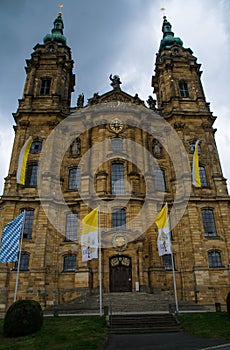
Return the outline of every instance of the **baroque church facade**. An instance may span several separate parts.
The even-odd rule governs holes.
[[[6,224],[25,210],[25,217],[17,298],[38,300],[43,308],[67,302],[79,296],[99,292],[99,259],[82,261],[81,238],[81,221],[92,209],[100,206],[99,216],[101,255],[102,288],[105,293],[128,292],[167,293],[173,296],[174,292],[171,255],[158,256],[157,239],[158,232],[155,219],[163,204],[168,203],[171,227],[171,240],[178,299],[203,304],[225,303],[230,286],[230,242],[229,231],[230,225],[229,198],[225,179],[222,172],[215,140],[214,117],[206,100],[201,81],[201,67],[191,49],[185,48],[180,38],[175,37],[168,20],[164,17],[162,29],[163,35],[157,55],[152,85],[157,100],[150,96],[145,104],[138,95],[132,96],[122,90],[119,76],[110,76],[112,90],[102,95],[96,94],[85,103],[83,94],[79,95],[76,107],[71,107],[71,94],[74,89],[75,81],[72,56],[64,35],[62,15],[60,13],[54,22],[52,33],[45,36],[42,44],[36,45],[30,59],[26,60],[26,78],[23,95],[14,117],[15,123],[15,137],[9,170],[0,202],[1,209],[0,214],[1,232]],[[17,263],[1,263],[0,268],[0,312],[4,312],[13,301],[17,270]],[[27,161],[25,185],[17,184],[16,175],[20,151],[29,137],[33,138]],[[191,170],[195,143],[199,140],[199,168],[201,187],[195,188],[191,182]]]

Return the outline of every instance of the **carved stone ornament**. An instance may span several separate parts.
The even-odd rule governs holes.
[[[112,240],[112,244],[114,248],[115,249],[119,251],[124,251],[127,247],[127,236],[125,234],[120,232],[121,233],[118,233],[114,234]]]

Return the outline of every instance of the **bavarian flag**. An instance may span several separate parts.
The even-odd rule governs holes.
[[[82,251],[82,261],[86,261],[91,260],[95,258],[98,258],[98,208],[96,208],[93,210],[87,215],[83,218],[82,223],[81,243]]]
[[[198,188],[201,187],[201,183],[199,169],[199,159],[198,148],[200,140],[197,140],[195,144],[195,148],[193,156],[192,174],[192,184],[196,187]]]
[[[26,165],[28,157],[28,154],[30,150],[31,145],[33,141],[32,137],[30,136],[25,143],[22,148],[20,152],[18,164],[17,175],[16,174],[18,184],[25,185],[25,181]]]
[[[168,210],[167,203],[166,203],[161,210],[157,216],[155,222],[158,228],[158,238],[157,240],[159,257],[160,256],[168,254],[171,254],[171,246],[170,231],[168,215]]]
[[[18,260],[18,254],[20,237],[23,223],[23,220],[25,215],[25,211],[23,211],[20,215],[11,221],[7,224],[5,226],[1,241],[0,250],[0,263],[7,262],[14,262]]]

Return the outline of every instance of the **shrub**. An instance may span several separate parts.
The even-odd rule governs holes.
[[[5,316],[3,326],[3,331],[5,336],[9,337],[13,337],[22,336],[33,333],[41,329],[43,322],[43,313],[41,307],[39,303],[33,300],[18,300],[11,305],[8,310]]]

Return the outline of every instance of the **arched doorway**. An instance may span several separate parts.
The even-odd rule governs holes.
[[[131,258],[127,256],[121,255],[117,256],[114,256],[110,258],[110,292],[131,292],[132,290],[132,269]]]

